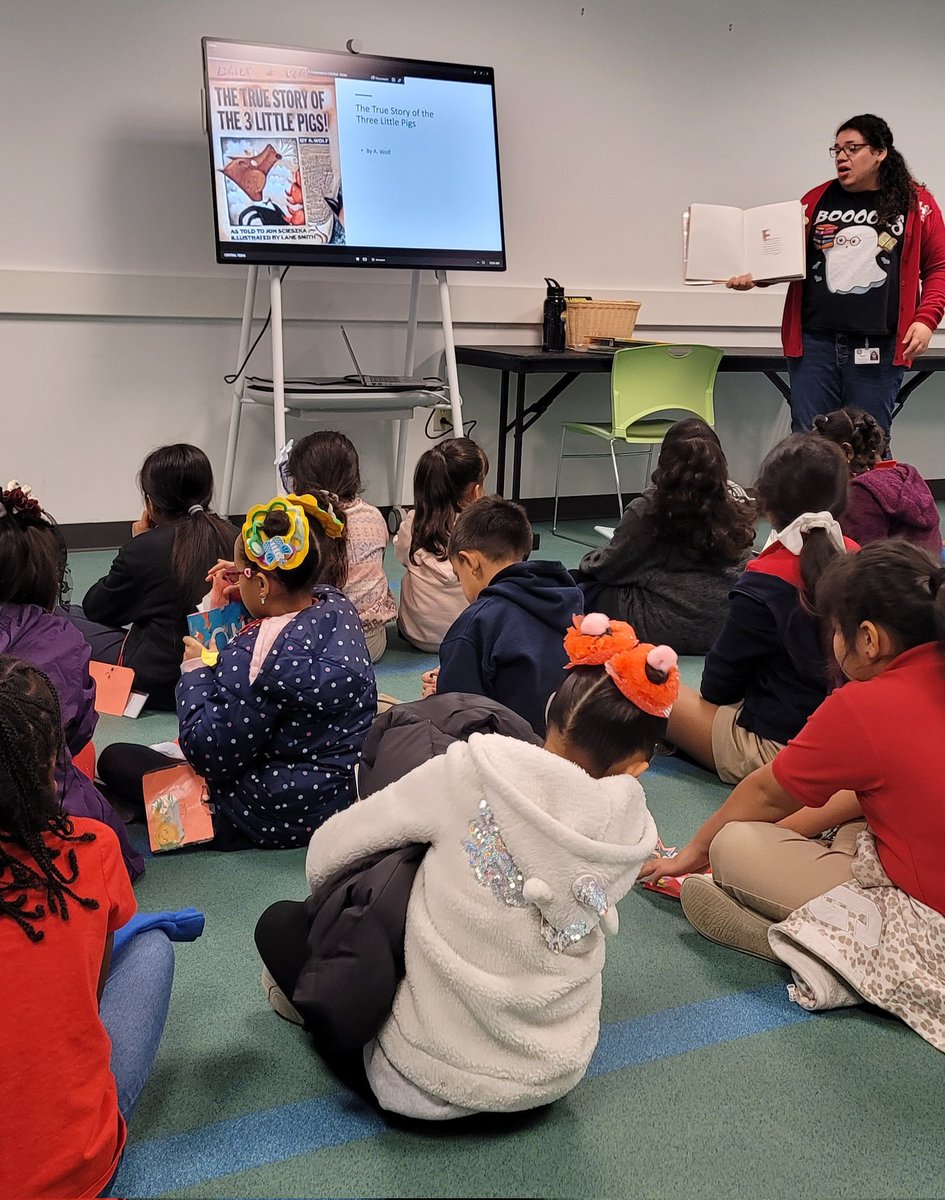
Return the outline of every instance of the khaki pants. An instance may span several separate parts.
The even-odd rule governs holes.
[[[865,821],[858,820],[842,825],[832,845],[807,838],[791,830],[763,822],[729,822],[712,841],[709,854],[714,882],[745,907],[773,921],[779,921],[814,898],[851,879],[857,836],[866,826]]]
[[[743,705],[739,704],[718,707],[713,719],[711,731],[712,750],[716,771],[722,781],[733,785],[738,783],[756,770],[772,761],[783,748],[783,744],[762,737],[740,726],[738,721]]]

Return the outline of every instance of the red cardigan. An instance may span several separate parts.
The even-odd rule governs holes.
[[[920,321],[933,330],[937,328],[945,312],[945,223],[940,209],[932,195],[921,185],[917,190],[917,205],[908,213],[901,255],[899,309],[895,366],[908,365],[902,356],[902,346],[908,329],[914,321]],[[800,357],[802,353],[802,310],[803,280],[789,284],[782,321],[782,343],[786,357]],[[811,190],[802,198],[808,222],[812,221],[814,210],[833,180]]]

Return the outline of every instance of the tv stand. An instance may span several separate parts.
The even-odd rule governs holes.
[[[436,270],[447,379],[446,389],[386,392],[375,388],[334,393],[321,389],[304,394],[294,389],[287,403],[284,365],[282,267],[269,266],[268,271],[271,314],[270,331],[272,366],[272,395],[275,458],[276,462],[286,444],[286,414],[301,416],[337,412],[354,415],[370,413],[399,423],[395,470],[393,504],[401,504],[406,461],[408,423],[417,407],[449,407],[454,432],[462,433],[462,404],[458,377],[447,272]],[[269,403],[269,399],[247,387],[245,362],[251,341],[259,267],[254,265],[248,268],[237,358],[237,377],[234,381],[223,478],[218,509],[226,516],[230,512],[242,411],[245,403]],[[413,376],[419,303],[420,270],[412,271],[403,375]],[[279,468],[275,470],[276,493],[284,491]]]

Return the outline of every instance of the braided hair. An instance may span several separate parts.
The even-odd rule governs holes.
[[[45,936],[39,925],[49,915],[68,921],[70,899],[86,909],[98,909],[98,900],[80,897],[73,889],[79,874],[74,844],[96,840],[93,833],[76,834],[70,818],[61,810],[53,778],[54,767],[62,747],[62,726],[58,696],[52,683],[37,667],[4,654],[0,658],[0,917],[12,918],[32,943],[39,943]],[[52,834],[64,844],[63,849],[49,847],[43,835]],[[25,862],[9,848],[25,850],[29,857]]]
[[[841,124],[836,131],[838,136],[844,130],[856,131],[869,146],[876,150],[886,150],[886,157],[880,165],[877,207],[877,220],[880,227],[891,227],[901,215],[906,216],[917,204],[917,182],[912,175],[901,152],[894,147],[892,130],[883,119],[873,114],[862,114],[853,117]]]
[[[846,408],[819,415],[814,420],[811,432],[822,436],[834,442],[845,451],[849,446],[850,474],[853,478],[871,469],[883,458],[888,442],[888,436],[873,416],[858,408]]]

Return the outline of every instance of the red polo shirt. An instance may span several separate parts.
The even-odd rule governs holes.
[[[898,655],[882,674],[866,682],[852,682],[833,692],[811,716],[802,730],[777,756],[771,765],[778,784],[807,806],[820,807],[838,790],[854,789],[876,840],[880,861],[893,883],[919,901],[945,914],[945,803],[940,755],[945,739],[945,658],[937,643],[926,643]]]

